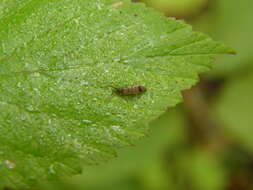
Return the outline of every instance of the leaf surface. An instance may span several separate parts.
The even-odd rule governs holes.
[[[167,108],[175,105],[181,101],[180,91],[189,88],[197,82],[199,73],[209,70],[213,55],[219,53],[230,53],[232,49],[220,43],[212,41],[209,37],[192,31],[190,26],[180,21],[166,18],[150,9],[145,8],[140,4],[133,4],[126,0],[116,6],[112,0],[96,0],[92,1],[84,0],[2,0],[0,4],[0,130],[0,186],[21,187],[26,187],[39,180],[50,179],[69,174],[80,173],[82,163],[95,164],[115,156],[115,148],[132,144],[134,140],[139,139],[147,134],[147,124],[164,112]],[[114,93],[114,87],[130,87],[141,84],[147,88],[147,92],[142,95],[126,97]]]

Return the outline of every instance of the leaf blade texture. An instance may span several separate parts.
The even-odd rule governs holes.
[[[82,0],[44,0],[40,1],[30,0],[0,1],[0,20],[0,119],[0,186],[21,187],[26,187],[39,180],[55,178],[68,174],[80,173],[82,163],[95,164],[115,156],[115,148],[129,145],[146,134],[148,122],[156,118],[168,108],[173,106],[181,101],[180,91],[189,88],[197,82],[199,73],[209,70],[213,55],[219,53],[232,53],[232,49],[220,43],[212,41],[209,37],[192,31],[191,27],[180,21],[166,18],[150,9],[145,8],[140,4],[133,4],[128,1],[122,1],[122,5],[117,7],[112,6],[115,1],[107,0],[98,0],[92,1]],[[113,87],[131,87],[137,85],[144,85],[149,90],[141,96],[123,97],[113,94]]]

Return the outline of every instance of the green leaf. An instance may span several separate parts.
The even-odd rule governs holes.
[[[189,88],[197,82],[199,73],[209,70],[213,54],[234,52],[231,48],[219,43],[200,33],[192,32],[191,27],[180,21],[166,18],[140,4],[133,4],[126,0],[116,6],[114,0],[96,0],[92,1],[84,0],[15,0],[5,1],[0,2],[0,91],[0,186],[21,187],[26,187],[33,184],[39,180],[51,179],[69,174],[80,173],[82,164],[95,164],[115,156],[115,148],[132,144],[134,140],[141,138],[147,134],[147,124],[166,110],[181,101],[180,91]],[[147,89],[146,94],[126,97],[113,93],[115,87],[131,87],[137,85],[144,85]]]
[[[154,8],[157,10],[164,12],[167,16],[171,16],[179,18],[186,18],[194,15],[198,13],[206,6],[207,2],[207,0],[179,0],[181,1],[175,0],[142,0],[140,1],[145,2],[146,5]]]
[[[253,140],[252,135],[253,131],[252,127],[253,119],[251,116],[253,112],[253,101],[252,103],[253,91],[252,87],[253,79],[253,71],[251,68],[251,72],[245,75],[238,77],[234,78],[228,82],[226,86],[217,103],[214,108],[214,111],[220,119],[225,132],[231,136],[233,140],[247,148],[248,150],[253,151]]]
[[[234,73],[240,71],[248,70],[251,66],[253,60],[252,51],[250,47],[253,42],[253,38],[248,37],[252,35],[253,29],[252,21],[253,13],[252,9],[253,7],[253,0],[244,0],[239,2],[236,0],[223,0],[221,1],[216,1],[213,6],[208,15],[201,20],[198,20],[195,27],[212,35],[215,39],[223,41],[228,44],[236,48],[237,54],[236,56],[223,56],[218,59],[212,71],[209,75],[213,77],[233,76]],[[243,10],[241,13],[235,14],[238,10]]]
[[[178,169],[177,171],[182,171],[183,169],[184,173],[183,172],[182,176],[179,174],[184,180],[181,181],[189,181],[189,182],[194,189],[198,189],[215,190],[225,189],[227,185],[228,177],[226,174],[226,172],[222,166],[222,164],[219,159],[219,154],[215,153],[208,152],[206,147],[199,147],[193,150],[184,152],[184,153],[178,161],[177,165]]]
[[[61,190],[64,186],[66,190],[101,189],[119,190],[120,189],[148,189],[147,186],[155,184],[163,184],[163,189],[167,188],[169,181],[169,177],[167,173],[168,168],[164,167],[166,158],[165,154],[166,150],[179,150],[185,142],[185,135],[186,131],[184,128],[185,120],[182,112],[177,109],[174,109],[169,112],[167,112],[149,125],[153,129],[150,133],[150,137],[137,142],[135,147],[128,147],[121,149],[118,153],[119,156],[111,162],[97,166],[92,166],[86,167],[82,175],[76,176],[62,182],[54,183],[49,183],[46,187],[44,183],[43,186],[35,189],[44,190],[42,189],[53,190]],[[132,188],[127,188],[132,181],[134,184]],[[176,189],[171,183],[170,188]],[[157,179],[159,183],[153,183]],[[154,178],[154,176],[159,176],[159,178]],[[143,186],[146,188],[141,188],[140,185]]]

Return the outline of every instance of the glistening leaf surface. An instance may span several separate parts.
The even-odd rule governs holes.
[[[181,101],[180,91],[189,87],[197,82],[197,74],[209,70],[212,54],[231,52],[231,49],[199,33],[192,32],[191,27],[181,22],[165,18],[159,14],[138,4],[132,4],[126,0],[121,7],[116,8],[111,5],[116,1],[108,0],[96,0],[92,1],[84,0],[5,0],[0,2],[0,107],[0,186],[26,186],[37,180],[52,178],[80,171],[80,163],[86,162],[88,164],[96,163],[114,156],[114,148],[130,144],[134,140],[144,136],[147,131],[147,123],[161,114],[167,107],[171,107]],[[116,95],[112,95],[113,87],[130,87],[135,85],[143,85],[147,87],[147,92],[141,96],[126,98]]]

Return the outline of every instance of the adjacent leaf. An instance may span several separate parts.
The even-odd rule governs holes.
[[[207,0],[179,0],[181,1],[175,0],[139,0],[146,3],[148,7],[149,6],[154,8],[157,10],[164,12],[167,16],[171,16],[179,18],[184,18],[192,16],[198,13],[205,7],[208,2]]]
[[[207,147],[198,147],[197,149],[189,151],[184,153],[178,161],[177,166],[178,167],[177,171],[184,171],[183,175],[177,174],[179,175],[183,178],[182,181],[190,183],[190,184],[194,189],[198,189],[215,190],[225,189],[227,185],[228,177],[226,174],[226,170],[221,166],[223,166],[219,159],[219,155],[216,153],[212,153],[211,151],[207,151]]]
[[[250,47],[253,42],[253,38],[249,38],[253,31],[252,19],[253,15],[253,0],[244,0],[239,2],[236,0],[222,0],[214,2],[214,5],[209,14],[201,20],[198,20],[196,24],[196,28],[211,34],[215,39],[221,40],[231,45],[236,48],[237,54],[236,56],[225,56],[218,59],[217,64],[216,63],[213,70],[210,74],[215,77],[216,76],[232,75],[234,73],[239,71],[248,70],[251,65],[253,60],[252,51]],[[235,14],[238,10],[244,10],[239,13]]]
[[[232,52],[233,50],[199,33],[192,32],[191,27],[179,21],[168,19],[139,4],[133,4],[126,0],[116,6],[114,0],[96,0],[92,1],[84,0],[5,0],[0,2],[0,91],[0,186],[25,187],[39,180],[49,179],[69,174],[79,173],[83,162],[87,164],[94,164],[115,156],[115,148],[131,144],[134,140],[144,136],[147,132],[147,124],[167,109],[181,101],[180,91],[189,87],[198,81],[197,74],[209,70],[212,54]],[[114,93],[112,87],[130,87],[135,85],[143,85],[149,90],[141,96],[123,97]]]
[[[226,132],[236,141],[240,144],[247,148],[251,151],[253,151],[253,140],[252,135],[253,131],[252,127],[253,119],[251,116],[253,112],[253,105],[252,101],[253,91],[252,87],[253,79],[253,74],[252,69],[250,74],[235,78],[229,81],[224,90],[214,110],[219,117],[223,125]]]

